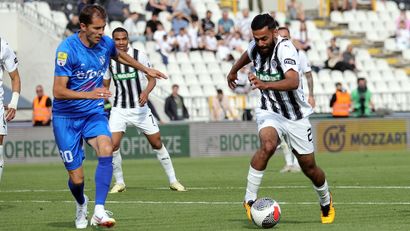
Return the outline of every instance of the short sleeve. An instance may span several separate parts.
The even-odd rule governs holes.
[[[18,60],[14,52],[10,47],[6,41],[2,39],[0,44],[1,48],[2,57],[5,70],[9,71],[7,72],[11,72],[13,71],[17,68],[18,64]]]
[[[298,69],[299,63],[299,59],[298,54],[296,49],[291,43],[289,40],[282,42],[279,44],[278,51],[278,58],[284,74],[285,73],[289,70],[292,69],[297,72],[299,72],[299,67]]]
[[[109,69],[108,68],[104,75],[103,79],[106,80],[110,80],[112,76],[112,75]]]
[[[301,69],[303,73],[311,72],[311,66],[309,62],[305,52],[304,51],[300,51],[298,52],[299,54],[299,58]]]
[[[63,43],[58,47],[56,51],[55,66],[55,70],[54,75],[57,76],[67,76],[69,77],[73,75],[72,61],[73,57],[71,57],[71,53],[69,52],[69,48]]]
[[[152,68],[152,66],[149,60],[147,55],[144,53],[140,51],[139,58],[138,56],[138,61],[143,65],[147,67]]]
[[[249,44],[247,49],[247,53],[250,60],[253,61],[254,59],[253,60],[253,56],[252,54],[254,50],[256,47],[256,45],[255,40],[252,40]]]

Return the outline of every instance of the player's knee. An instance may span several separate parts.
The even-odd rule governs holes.
[[[261,150],[263,154],[269,156],[273,154],[276,149],[276,143],[272,142],[264,142],[261,147]]]
[[[162,144],[161,140],[157,140],[159,141],[152,142],[151,145],[153,149],[157,149],[157,150],[162,148]]]
[[[102,147],[100,147],[100,154],[104,156],[107,156],[112,155],[113,151],[113,149],[112,145],[106,145]]]
[[[70,175],[70,181],[74,184],[79,185],[83,183],[84,181],[84,176],[76,175]]]

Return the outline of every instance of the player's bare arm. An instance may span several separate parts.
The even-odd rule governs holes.
[[[141,92],[139,99],[139,103],[141,107],[145,104],[148,100],[149,95],[153,89],[156,85],[156,79],[151,77],[147,76],[148,83],[146,88]]]
[[[83,91],[79,92],[80,91],[74,91],[67,88],[67,84],[69,79],[67,76],[56,76],[54,79],[53,90],[53,94],[56,99],[63,100],[89,99],[106,99],[110,97],[111,93],[108,89],[104,87],[100,88],[96,88],[91,91],[87,92]]]
[[[254,74],[250,73],[248,77],[254,89],[267,90],[288,91],[297,89],[299,86],[299,76],[298,72],[293,70],[294,69],[290,69],[284,74],[285,78],[282,80],[277,81],[273,82],[266,82],[262,81],[255,76]]]
[[[250,63],[251,61],[247,53],[248,52],[244,52],[239,59],[232,67],[229,73],[228,72],[227,80],[229,87],[232,89],[236,88],[236,85],[235,80],[237,80],[237,72],[243,67]]]
[[[148,76],[150,76],[154,78],[165,79],[167,79],[167,76],[161,72],[155,69],[147,67],[143,65],[125,52],[118,49],[117,48],[118,55],[115,60],[123,64],[128,65],[143,72]]]
[[[104,79],[103,81],[103,85],[108,91],[110,87],[111,78],[109,79]]]
[[[19,73],[17,67],[15,70],[9,73],[10,78],[11,78],[12,89],[13,95],[10,104],[8,105],[8,109],[6,113],[6,121],[10,121],[15,118],[16,113],[18,100],[21,89],[21,82]]]
[[[308,98],[308,103],[313,107],[315,107],[314,90],[313,89],[313,79],[312,72],[306,72],[305,74],[307,81],[308,89],[309,93]]]

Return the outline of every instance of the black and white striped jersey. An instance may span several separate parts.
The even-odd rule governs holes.
[[[253,63],[256,71],[256,75],[260,80],[270,82],[284,80],[284,73],[291,69],[299,73],[299,85],[298,89],[289,91],[265,90],[261,90],[260,109],[267,110],[279,114],[290,120],[299,120],[313,113],[312,109],[304,95],[302,87],[302,81],[300,73],[300,69],[299,56],[297,50],[289,40],[279,38],[272,53],[268,56],[261,55],[258,51],[255,41],[252,41],[249,45],[247,52],[249,57]]]
[[[141,91],[145,89],[148,81],[145,75],[142,71],[137,70],[127,65],[122,64],[114,60],[111,60],[109,71],[104,77],[104,79],[108,79],[112,78],[115,88],[114,96],[113,101],[113,107],[126,108],[133,108],[140,107],[138,102]],[[151,67],[151,65],[146,54],[136,49],[129,48],[127,52],[129,55],[138,61],[144,66]],[[146,105],[142,106],[146,108]]]
[[[7,42],[7,41],[0,37],[0,104],[2,108],[4,91],[3,88],[3,70],[5,70],[8,72],[12,72],[16,69],[18,65],[18,61],[16,56],[14,52],[10,47]]]

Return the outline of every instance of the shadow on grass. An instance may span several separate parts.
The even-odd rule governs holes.
[[[75,225],[73,221],[69,221],[65,222],[52,222],[47,224],[48,226],[56,228],[70,228],[74,229],[75,227]]]
[[[229,221],[238,225],[236,226],[242,226],[242,228],[247,229],[252,229],[250,230],[256,229],[260,230],[261,229],[251,222],[247,221],[249,220],[239,219],[230,219]],[[316,221],[310,221],[290,220],[281,220],[277,226],[275,226],[276,229],[280,228],[280,225],[283,224],[315,224],[318,222]]]

